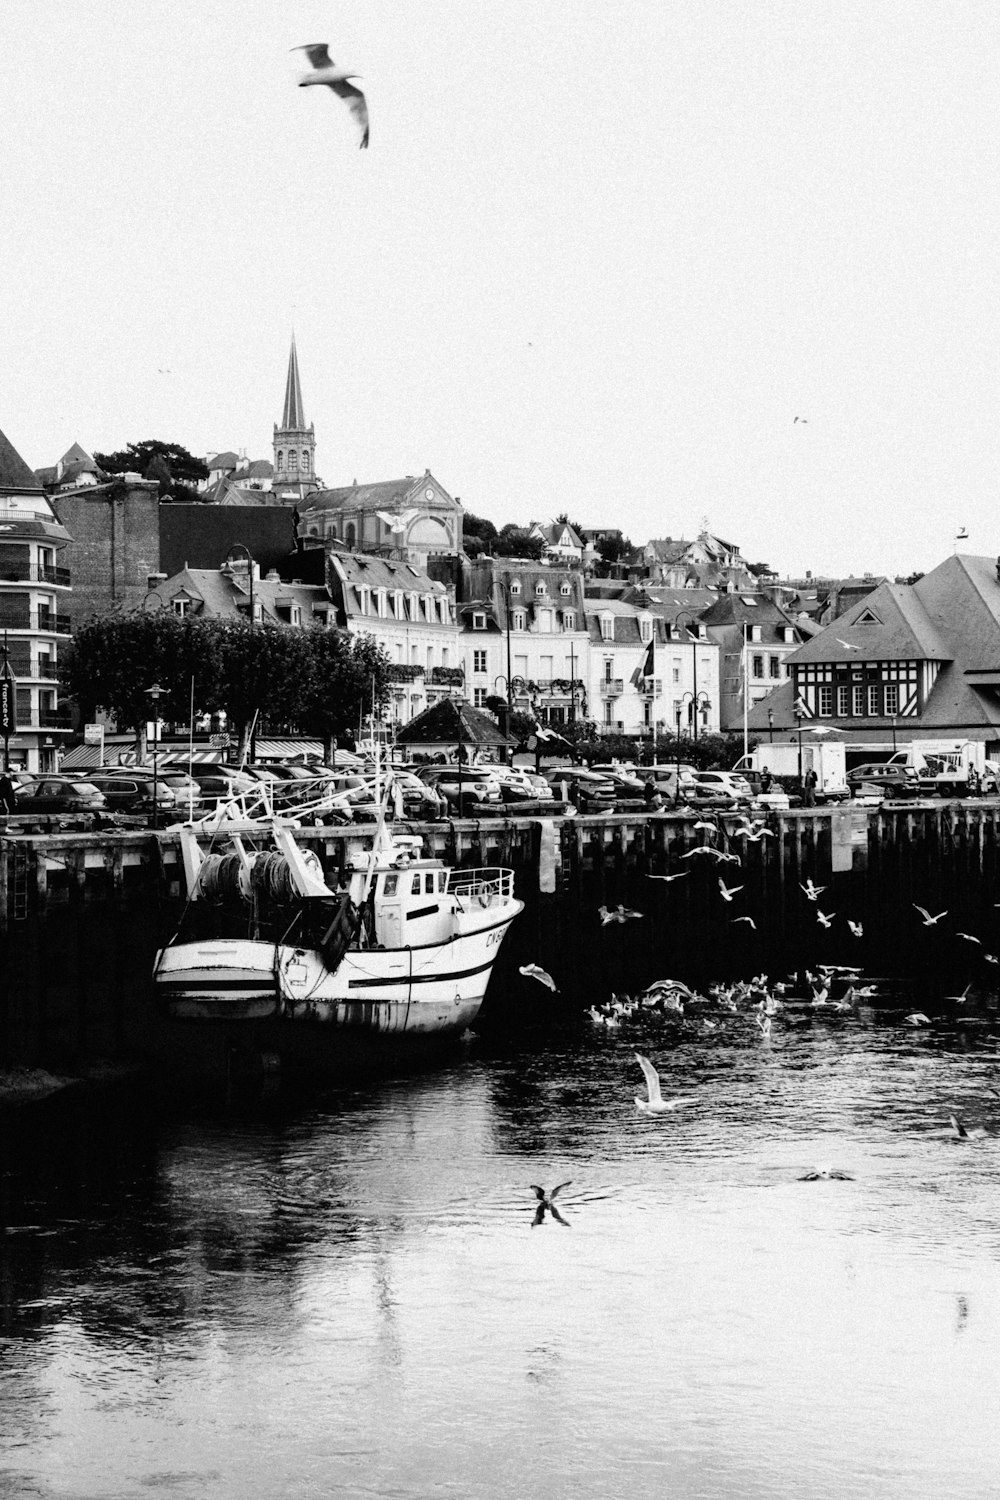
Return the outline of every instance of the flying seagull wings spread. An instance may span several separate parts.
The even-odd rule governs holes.
[[[360,149],[366,149],[369,143],[369,121],[367,104],[364,93],[348,81],[331,81],[328,86],[341,98],[345,100],[361,132]]]
[[[304,44],[291,50],[299,50],[304,51],[311,65],[317,69],[333,66],[333,61],[329,55],[328,44],[324,43]]]
[[[659,1075],[647,1057],[637,1053],[635,1055],[643,1073],[647,1086],[649,1104],[654,1105],[661,1102],[661,1089]]]

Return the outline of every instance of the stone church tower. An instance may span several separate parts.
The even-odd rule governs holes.
[[[315,472],[315,437],[313,424],[306,425],[302,400],[295,340],[293,333],[291,344],[281,425],[275,424],[273,441],[274,455],[273,491],[279,499],[299,499],[320,487]]]

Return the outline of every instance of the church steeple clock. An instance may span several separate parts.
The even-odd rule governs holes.
[[[302,400],[294,332],[291,342],[282,421],[274,426],[274,470],[273,489],[280,496],[302,496],[317,488],[315,473],[315,437],[313,424],[306,425]]]

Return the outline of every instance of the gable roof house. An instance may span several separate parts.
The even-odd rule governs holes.
[[[537,522],[531,522],[528,531],[529,536],[539,539],[543,545],[543,557],[546,562],[558,566],[578,564],[582,563],[585,547],[584,541],[568,522],[553,522],[547,525]]]
[[[1000,750],[1000,559],[955,554],[911,585],[885,582],[797,650],[787,661],[792,680],[755,709],[750,722],[756,728],[766,727],[769,707],[775,728],[795,730],[798,718],[842,729],[858,742],[885,742],[889,739],[952,738],[981,740]]]
[[[767,697],[787,673],[786,660],[800,647],[803,637],[801,625],[765,593],[723,593],[698,616],[709,638],[718,644],[721,652],[720,675],[720,725],[723,732],[742,729],[745,711],[749,715],[755,703]]]

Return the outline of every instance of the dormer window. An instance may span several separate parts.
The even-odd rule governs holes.
[[[521,595],[521,583],[519,579],[515,579],[510,582],[509,591],[512,596]]]
[[[648,644],[652,638],[652,620],[648,617],[641,617],[639,623],[640,637],[643,643]]]
[[[536,596],[544,596],[547,592],[547,587],[544,580],[539,580],[535,586],[535,592]]]
[[[757,643],[762,642],[762,627],[758,625],[752,625],[750,628],[750,638],[752,642]]]
[[[614,625],[613,616],[609,615],[602,615],[600,620],[602,640],[613,640],[614,636]]]
[[[563,581],[560,586],[560,595],[564,597],[569,597],[572,592],[572,588],[569,582]]]
[[[566,610],[563,613],[563,627],[565,631],[572,631],[576,629],[576,616],[574,611]]]
[[[523,631],[526,627],[526,616],[524,610],[517,609],[512,612],[512,628],[517,631]]]
[[[486,613],[474,612],[472,618],[472,628],[475,630],[486,630],[487,626]]]

